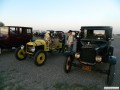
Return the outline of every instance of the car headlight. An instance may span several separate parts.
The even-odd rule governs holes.
[[[33,52],[35,52],[35,47],[32,47],[30,51]]]
[[[80,58],[80,54],[79,53],[75,53],[75,58],[78,58],[76,59]]]
[[[95,59],[97,62],[101,62],[102,61],[102,57],[98,55],[95,57]]]
[[[21,49],[23,50],[24,49],[24,45],[21,45]]]

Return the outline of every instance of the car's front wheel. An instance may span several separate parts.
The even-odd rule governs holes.
[[[66,73],[69,73],[71,71],[72,61],[72,57],[71,56],[67,56],[65,63],[65,65],[64,69]]]
[[[36,53],[34,57],[34,61],[37,66],[39,66],[43,65],[46,61],[46,53],[43,51],[40,51],[36,52]]]
[[[15,52],[15,55],[16,59],[20,60],[21,61],[25,59],[26,59],[27,56],[24,49],[21,49],[21,47],[18,47]]]
[[[107,83],[110,87],[112,84],[114,79],[115,71],[115,64],[110,64],[108,72],[107,81]]]

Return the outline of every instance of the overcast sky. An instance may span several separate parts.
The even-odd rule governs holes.
[[[120,0],[0,0],[0,21],[1,21],[6,24],[4,25],[21,26],[26,26],[33,27],[33,29],[46,30],[50,29],[55,30],[62,30],[67,31],[71,29],[72,30],[79,30],[81,26],[101,25],[108,26],[113,26],[113,32],[116,33],[120,33]]]

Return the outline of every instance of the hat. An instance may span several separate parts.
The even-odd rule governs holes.
[[[68,33],[72,32],[72,30],[69,30]]]

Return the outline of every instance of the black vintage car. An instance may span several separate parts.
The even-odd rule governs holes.
[[[113,79],[114,79],[115,69],[116,61],[117,61],[115,56],[113,56],[113,51],[114,49],[112,45],[111,47],[111,41],[113,40],[112,35],[112,27],[108,26],[82,26],[81,29],[81,36],[82,36],[80,41],[78,42],[82,44],[82,45],[79,52],[69,52],[68,51],[66,60],[65,65],[65,71],[66,73],[70,72],[72,66],[77,66],[77,63],[76,65],[75,60],[78,60],[80,63],[81,68],[84,70],[89,70],[87,71],[95,70],[93,66],[98,65],[101,63],[105,63],[107,64],[108,62],[109,67],[107,71],[106,69],[107,79],[107,83],[108,85],[112,85]]]
[[[28,41],[32,40],[33,36],[32,29],[31,27],[27,27],[15,26],[3,26],[1,27],[0,28],[0,54],[3,48],[4,49],[9,49],[13,47],[19,47],[21,45],[25,45]]]
[[[63,31],[62,31],[55,31],[54,33],[56,37],[62,38],[61,37],[63,32],[64,33]]]

